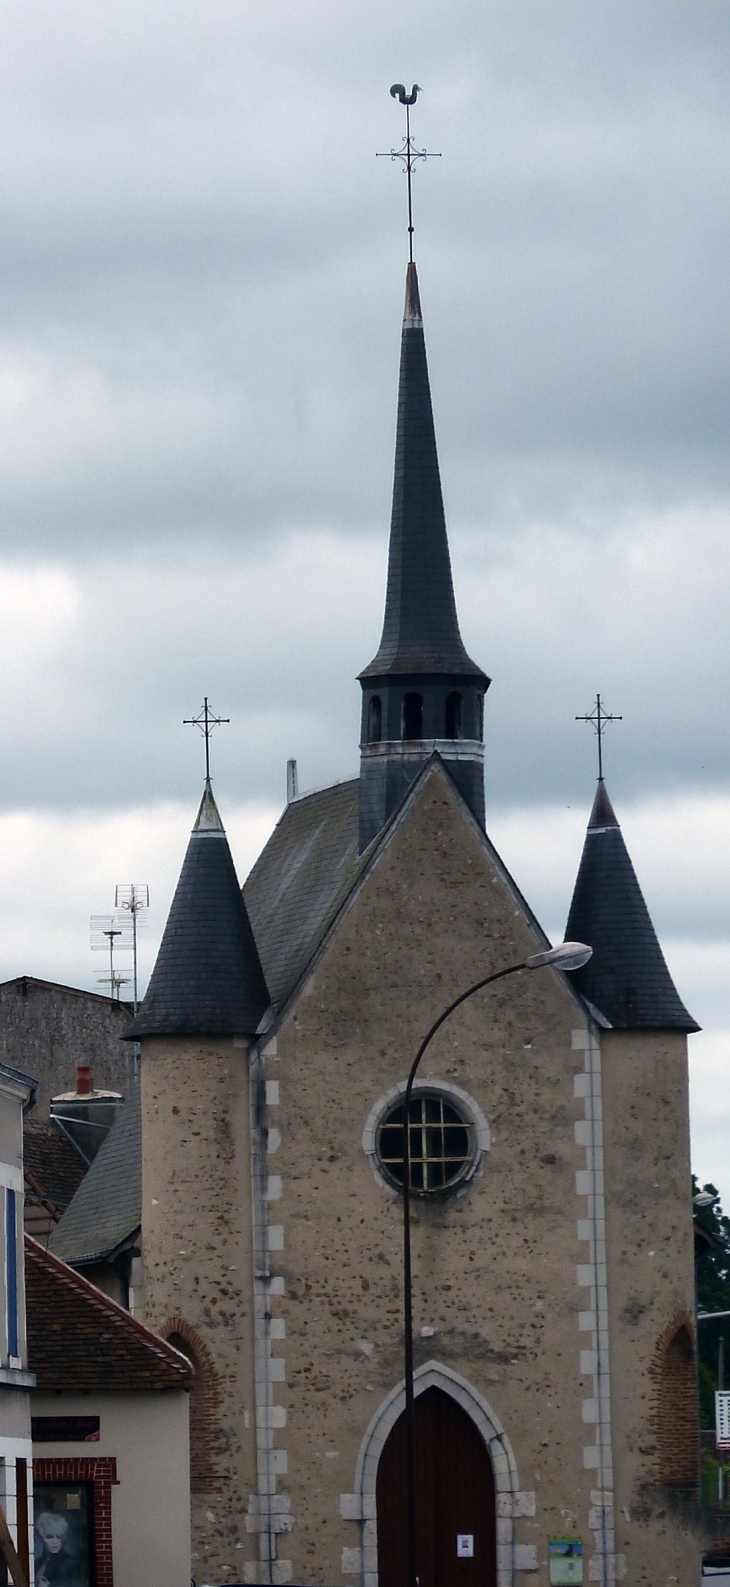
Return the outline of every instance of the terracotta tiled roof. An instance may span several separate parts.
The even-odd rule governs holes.
[[[30,1370],[36,1374],[38,1388],[51,1391],[150,1390],[189,1388],[192,1375],[190,1363],[175,1349],[67,1265],[26,1234],[25,1240],[28,1352]]]
[[[33,1235],[43,1227],[43,1233],[59,1219],[72,1199],[87,1170],[87,1166],[79,1153],[52,1119],[25,1120],[24,1127],[24,1154],[26,1230]]]

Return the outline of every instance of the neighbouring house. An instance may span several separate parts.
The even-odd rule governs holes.
[[[134,1310],[134,1281],[140,1255],[139,1235],[141,1218],[141,1133],[139,1083],[133,1081],[128,1096],[60,1219],[49,1231],[48,1248],[64,1261],[80,1271],[91,1281],[123,1306]]]
[[[36,1382],[28,1365],[23,1248],[23,1114],[35,1101],[35,1081],[25,1074],[2,1063],[0,1067],[0,1181],[2,1200],[0,1211],[0,1501],[23,1569],[29,1572],[33,1518],[32,1497],[30,1391]],[[4,1559],[0,1558],[0,1582],[8,1580]]]
[[[35,1552],[37,1568],[43,1558],[47,1538],[57,1538],[73,1563],[73,1587],[190,1587],[189,1396],[193,1375],[190,1360],[26,1234],[25,1245],[29,1357],[36,1380],[31,1399],[35,1510]]]
[[[95,1087],[91,1066],[78,1065],[75,1089],[55,1096],[50,1101],[50,1117],[26,1120],[24,1136],[25,1231],[47,1245],[54,1226],[60,1221],[123,1108],[124,1099],[121,1093]]]
[[[47,1117],[52,1096],[64,1091],[80,1065],[90,1065],[99,1086],[127,1094],[134,1077],[134,1054],[120,1039],[132,1020],[132,1007],[109,997],[30,976],[21,976],[0,984],[0,1061],[37,1075],[36,1117]]]

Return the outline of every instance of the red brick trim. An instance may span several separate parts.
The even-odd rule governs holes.
[[[118,1484],[115,1457],[61,1458],[35,1457],[33,1463],[34,1483],[93,1483],[93,1487],[96,1587],[113,1587],[111,1487]]]
[[[697,1395],[694,1321],[686,1311],[680,1311],[667,1325],[657,1340],[649,1371],[654,1387],[654,1403],[651,1416],[651,1425],[656,1437],[658,1480],[663,1484],[695,1489],[698,1481],[699,1428]]]
[[[213,1356],[205,1342],[194,1328],[179,1315],[167,1319],[159,1330],[161,1337],[167,1340],[176,1335],[185,1342],[186,1350],[194,1371],[190,1395],[190,1483],[192,1493],[215,1492],[220,1491],[220,1477],[217,1462],[219,1446],[219,1417],[222,1405],[222,1394]]]

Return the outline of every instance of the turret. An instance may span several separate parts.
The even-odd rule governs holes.
[[[566,940],[579,940],[591,945],[594,952],[589,962],[572,976],[572,984],[594,1005],[614,1029],[674,1030],[692,1032],[699,1028],[683,1005],[672,981],[605,785],[600,778],[590,818],[566,928]]]
[[[254,1035],[270,1000],[248,916],[225,833],[210,785],[207,780],[145,1000],[136,1019],[124,1034],[127,1041],[155,1035]]]
[[[458,624],[441,487],[416,266],[408,265],[402,335],[395,464],[386,603],[382,636],[376,657],[359,675],[363,693],[362,708],[360,796],[360,851],[378,834],[427,758],[437,749],[481,826],[484,822],[483,741],[483,702],[490,680],[465,651]]]

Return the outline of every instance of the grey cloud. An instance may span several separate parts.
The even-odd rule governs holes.
[[[0,360],[16,373],[12,457],[0,455],[0,544],[69,548],[124,536],[128,545],[177,534],[226,542],[308,525],[362,533],[387,516],[402,260],[403,184],[373,150],[398,144],[401,128],[386,85],[409,57],[428,88],[418,108],[417,134],[445,158],[417,177],[418,240],[437,413],[451,522],[513,523],[542,510],[574,522],[590,507],[679,501],[700,491],[728,492],[728,313],[722,285],[728,228],[728,23],[720,5],[472,4],[367,8],[275,4],[259,15],[225,3],[204,15],[192,5],[108,6],[95,18],[68,2],[6,13],[3,88],[6,156],[0,178]]]

